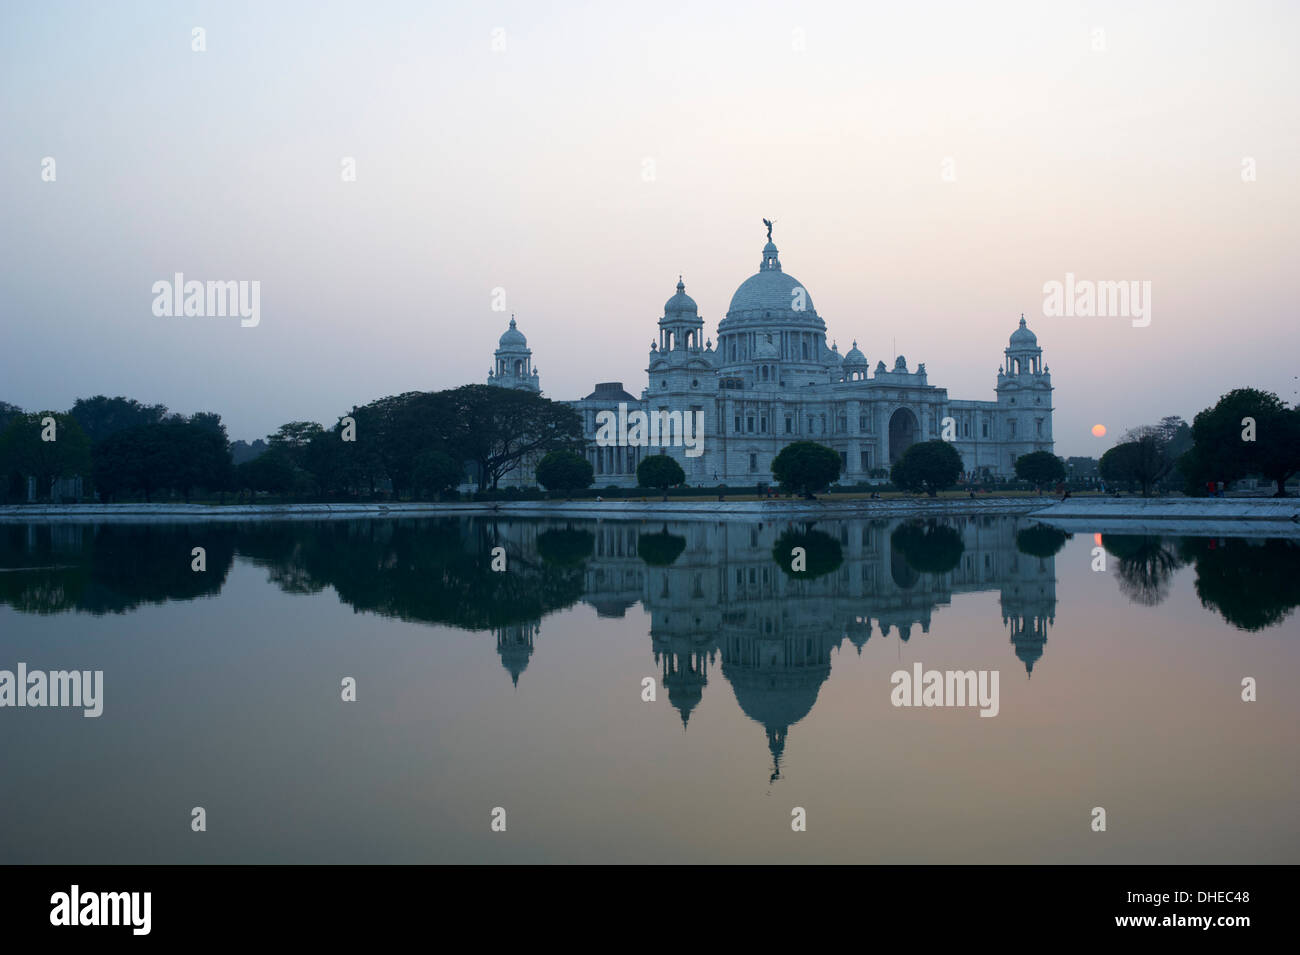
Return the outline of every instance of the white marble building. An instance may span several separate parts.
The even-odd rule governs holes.
[[[597,446],[597,413],[626,404],[628,411],[702,413],[704,422],[703,454],[691,458],[681,446],[666,449],[682,466],[689,484],[743,486],[773,482],[770,463],[788,442],[811,439],[836,449],[845,461],[841,484],[884,480],[888,469],[911,443],[941,437],[945,418],[952,417],[951,442],[960,453],[968,475],[1012,476],[1015,458],[1035,450],[1053,450],[1051,380],[1036,339],[1023,317],[1009,339],[991,401],[951,399],[946,389],[929,383],[924,362],[910,369],[903,355],[872,370],[856,340],[845,355],[826,343],[826,326],[808,290],[782,267],[777,247],[769,240],[763,249],[759,270],[739,285],[717,330],[717,347],[705,336],[703,319],[680,278],[674,295],[666,303],[648,359],[648,383],[637,398],[624,390],[621,382],[600,383],[587,397],[568,402],[583,416],[588,455],[595,469],[595,486],[635,486],[635,469],[642,455],[660,453],[657,447]],[[501,340],[488,383],[537,390],[541,387],[526,342],[512,320]],[[533,484],[526,467],[507,477],[503,484]]]

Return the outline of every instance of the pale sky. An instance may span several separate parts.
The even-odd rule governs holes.
[[[36,411],[102,392],[223,414],[232,438],[253,439],[292,419],[330,421],[353,405],[407,390],[431,390],[484,380],[511,311],[528,338],[546,395],[572,399],[611,379],[639,394],[657,321],[681,273],[712,338],[737,285],[757,269],[768,216],[785,270],[803,282],[842,353],[856,340],[871,364],[903,354],[955,399],[990,399],[1007,338],[1024,312],[1053,373],[1057,454],[1101,454],[1124,429],[1176,413],[1189,418],[1235,386],[1260,386],[1295,402],[1300,342],[1292,289],[1299,245],[1300,5],[1292,3],[1034,3],[48,3],[0,8],[0,398]],[[151,285],[179,271],[191,279],[260,281],[261,320],[155,317]],[[1125,317],[1046,317],[1043,283],[1076,279],[1152,282],[1151,325],[1138,329]],[[356,158],[356,182],[341,181],[342,158]],[[41,180],[44,157],[55,159],[56,181]],[[492,310],[495,287],[506,289],[506,312]],[[193,28],[204,28],[206,52],[192,50]]]

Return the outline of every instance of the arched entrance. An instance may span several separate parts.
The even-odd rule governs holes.
[[[889,437],[889,460],[891,465],[895,464],[906,449],[916,442],[919,431],[919,424],[916,417],[912,411],[906,408],[899,408],[890,418],[888,431]]]

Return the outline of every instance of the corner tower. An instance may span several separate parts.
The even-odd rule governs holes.
[[[1049,368],[1043,364],[1042,350],[1022,313],[1017,330],[1012,333],[1004,353],[1005,365],[999,369],[996,389],[998,410],[996,439],[1002,443],[1001,459],[997,470],[1013,474],[1015,458],[1034,451],[1053,450],[1051,393],[1052,389]]]
[[[532,365],[532,354],[525,337],[517,328],[513,314],[508,328],[499,339],[499,346],[494,353],[494,365],[489,373],[487,381],[489,385],[540,392],[539,373]]]

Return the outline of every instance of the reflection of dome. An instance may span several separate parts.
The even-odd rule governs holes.
[[[856,649],[860,657],[862,649],[872,636],[872,625],[869,617],[855,617],[846,624],[846,635],[851,643]]]
[[[510,673],[513,685],[517,686],[519,677],[526,668],[535,649],[535,639],[539,630],[539,622],[532,622],[496,629],[497,651],[501,658],[503,667]]]
[[[706,655],[702,652],[688,656],[684,661],[673,654],[664,654],[662,682],[667,691],[670,704],[679,711],[683,726],[687,726],[690,714],[695,707],[702,700],[703,690],[707,684],[706,665]]]
[[[499,338],[499,345],[501,349],[517,348],[525,348],[527,344],[525,336],[516,329],[516,320],[512,317],[510,321],[508,330]]]
[[[816,702],[821,684],[829,677],[830,663],[790,669],[729,665],[724,657],[722,673],[732,685],[738,704],[747,717],[764,726],[773,758],[772,781],[780,777],[780,761],[789,727],[807,716]]]
[[[1024,316],[1022,315],[1019,323],[1019,327],[1010,337],[1010,346],[1037,347],[1037,342],[1036,335],[1028,329]]]
[[[697,313],[697,303],[685,293],[685,286],[679,276],[676,294],[666,302],[664,308],[665,314],[686,312],[693,314]]]
[[[768,313],[778,314],[785,317],[792,315],[816,318],[816,312],[810,295],[805,287],[791,276],[783,272],[775,245],[769,241],[763,251],[763,263],[759,271],[744,281],[735,292],[729,306],[727,317],[761,317]]]

